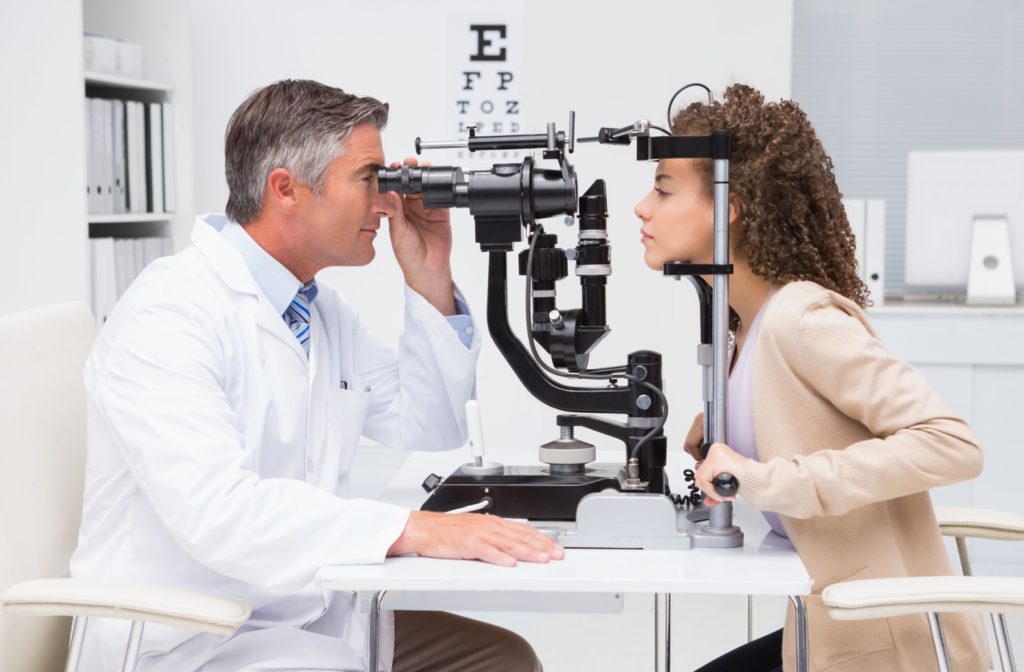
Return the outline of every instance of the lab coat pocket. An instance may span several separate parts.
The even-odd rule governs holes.
[[[347,480],[347,475],[360,441],[370,402],[371,392],[351,390],[334,390],[324,406],[321,470],[317,483],[319,487],[332,492],[338,492],[339,486]]]

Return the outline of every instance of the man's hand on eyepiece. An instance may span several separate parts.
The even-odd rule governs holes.
[[[407,284],[445,315],[453,315],[456,311],[450,261],[452,242],[450,211],[446,209],[424,209],[422,194],[401,195],[389,191],[385,196],[393,202],[394,215],[389,218],[389,232],[395,256],[402,270]],[[420,165],[415,157],[406,157],[404,165],[413,166]],[[396,168],[403,164],[394,161],[389,168]]]

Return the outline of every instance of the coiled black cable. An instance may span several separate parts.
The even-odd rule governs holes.
[[[695,471],[692,469],[685,469],[683,473],[689,492],[688,496],[683,496],[676,494],[674,499],[676,506],[696,507],[702,503],[704,496],[695,483]]]

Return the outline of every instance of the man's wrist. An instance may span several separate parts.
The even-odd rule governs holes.
[[[454,283],[450,274],[445,276],[429,277],[420,276],[416,277],[405,276],[406,284],[413,290],[422,296],[426,301],[432,305],[444,316],[452,316],[458,313],[456,305]]]
[[[416,552],[416,543],[415,539],[417,524],[416,518],[422,513],[418,511],[410,511],[410,513],[403,531],[387,551],[387,556],[393,556],[404,555]]]

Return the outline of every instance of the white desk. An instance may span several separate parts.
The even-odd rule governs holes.
[[[615,593],[771,595],[791,597],[798,612],[798,629],[805,628],[801,596],[811,593],[811,579],[789,542],[773,534],[759,512],[739,503],[733,518],[745,532],[744,548],[682,551],[648,551],[601,549],[566,549],[566,559],[545,564],[520,563],[514,569],[477,562],[414,557],[389,558],[383,564],[324,567],[316,577],[324,589],[374,593],[371,615],[370,670],[376,670],[376,630],[380,598],[388,591],[422,591],[434,593],[486,592],[494,595],[504,593]],[[444,475],[466,460],[465,452],[434,454],[414,454],[407,459],[384,494],[384,499],[417,508],[426,495],[417,485],[430,471]],[[489,459],[521,464],[530,462],[527,456],[491,455]],[[669,656],[668,637],[664,638],[666,662]],[[441,594],[435,608],[445,608]]]

